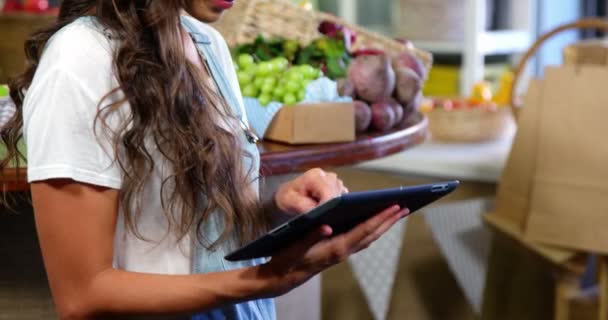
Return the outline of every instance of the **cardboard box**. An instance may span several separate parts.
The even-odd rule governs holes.
[[[301,104],[290,106],[285,106],[277,113],[265,134],[265,139],[294,144],[332,143],[339,142],[349,142],[355,140],[355,113],[353,103],[320,103],[316,104]]]
[[[564,64],[569,65],[591,64],[598,65],[608,65],[608,39],[593,39],[578,42],[564,48],[563,55]]]

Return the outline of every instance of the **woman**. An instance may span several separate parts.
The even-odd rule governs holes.
[[[332,229],[326,225],[267,261],[226,262],[222,258],[226,252],[258,236],[270,223],[269,210],[261,210],[258,200],[259,157],[248,126],[227,45],[218,33],[204,23],[214,22],[234,4],[232,0],[63,0],[57,24],[33,36],[25,45],[31,67],[11,85],[11,95],[17,106],[17,115],[2,134],[9,147],[9,158],[16,156],[16,143],[22,130],[27,143],[28,171],[37,228],[47,274],[59,317],[63,319],[82,319],[131,315],[164,316],[197,314],[196,319],[274,319],[272,298],[287,292],[323,270],[368,246],[408,212],[397,207],[389,208],[348,233],[330,238]],[[300,214],[347,190],[335,175],[316,168],[279,187],[270,206],[285,214]],[[191,37],[183,25],[193,26],[198,37]]]

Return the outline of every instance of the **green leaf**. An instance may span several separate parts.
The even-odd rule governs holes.
[[[297,57],[296,62],[297,65],[308,64],[311,62],[311,58],[312,58],[315,51],[315,48],[310,45],[305,47],[299,52]]]
[[[254,45],[258,45],[265,44],[266,42],[266,41],[263,35],[262,34],[258,34],[253,43]]]
[[[270,48],[268,48],[264,46],[260,46],[256,48],[255,53],[256,57],[260,60],[263,61],[267,61],[272,59],[272,55],[269,49]]]
[[[339,57],[328,57],[327,62],[328,74],[329,78],[330,78],[334,80],[340,78],[345,77],[347,72],[346,67]]]

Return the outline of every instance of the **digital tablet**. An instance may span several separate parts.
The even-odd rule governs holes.
[[[346,232],[374,215],[391,206],[397,204],[404,208],[408,208],[412,213],[425,206],[452,192],[459,185],[459,181],[448,181],[437,183],[368,191],[347,193],[333,199],[313,209],[305,214],[299,215],[280,225],[259,238],[225,256],[225,260],[234,261],[245,260],[272,256],[278,251],[301,239],[321,225],[325,224],[331,227],[334,235]]]

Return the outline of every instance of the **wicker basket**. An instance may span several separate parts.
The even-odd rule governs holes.
[[[398,10],[399,24],[395,26],[397,34],[402,37],[415,41],[464,41],[465,29],[467,18],[467,0],[399,0]],[[492,17],[494,8],[493,1],[486,1],[486,11],[483,19],[485,29],[489,29],[492,23]]]
[[[357,32],[357,40],[354,45],[353,49],[366,48],[377,48],[393,54],[407,50],[414,52],[429,68],[432,63],[432,57],[430,53],[415,48],[409,47],[399,42],[381,35],[351,24],[337,17],[330,14],[308,10],[284,0],[245,0],[226,15],[226,21],[220,23],[215,26],[224,36],[230,46],[251,42],[260,34],[269,37],[280,37],[299,40],[304,45],[321,36],[317,29],[320,22],[327,20],[343,25]]]
[[[439,108],[432,111],[427,114],[429,121],[429,127],[433,140],[444,142],[461,142],[463,143],[492,141],[504,136],[512,126],[514,122],[510,109],[506,107],[491,109],[481,107],[460,109],[446,110]]]

